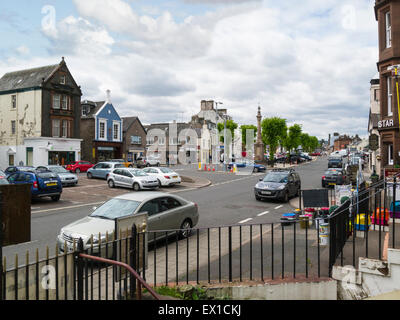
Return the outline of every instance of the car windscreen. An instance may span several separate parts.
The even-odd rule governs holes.
[[[144,172],[139,170],[130,170],[131,173],[135,176],[140,176],[138,177],[142,176],[146,176],[148,175]]]
[[[329,170],[324,173],[327,175],[340,175],[341,173],[341,172],[333,170]]]
[[[342,160],[340,159],[330,159],[329,162],[336,163],[342,162]]]
[[[62,167],[50,167],[49,170],[55,173],[69,173],[69,171],[68,171]]]
[[[288,176],[287,178],[288,174],[286,173],[269,173],[264,177],[263,182],[270,182],[283,183],[287,182]]]
[[[37,173],[37,175],[39,178],[46,179],[51,178],[55,178],[58,176],[55,173],[51,172],[41,172]]]
[[[94,217],[112,220],[123,217],[127,216],[132,215],[141,203],[141,202],[131,200],[119,199],[114,198],[108,201],[94,211],[89,217]]]

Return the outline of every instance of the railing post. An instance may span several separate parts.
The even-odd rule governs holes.
[[[137,229],[135,224],[133,224],[131,232],[130,247],[130,266],[136,271],[137,271],[136,264],[136,256],[137,254],[136,249],[136,245]],[[130,297],[133,298],[136,290],[136,280],[135,278],[131,276],[130,279]]]
[[[232,228],[230,225],[229,230],[229,282],[232,282]]]
[[[394,250],[395,246],[395,225],[396,207],[396,176],[394,176],[393,183],[393,213],[392,220],[393,224],[392,231],[392,247]]]
[[[3,253],[2,249],[3,243],[3,226],[2,209],[3,203],[2,198],[2,194],[0,191],[0,301],[4,300],[3,299]]]
[[[80,253],[84,253],[84,250],[83,241],[81,237],[78,242],[78,247],[76,252],[75,253],[75,260],[77,267],[77,299],[81,301],[81,299],[82,301],[84,296],[83,277],[84,270],[83,263],[83,258],[80,257]]]

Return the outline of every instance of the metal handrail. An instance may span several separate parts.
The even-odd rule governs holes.
[[[132,267],[125,263],[95,256],[88,255],[88,254],[81,253],[80,252],[79,257],[88,259],[113,265],[116,265],[124,268],[132,274],[138,281],[137,300],[141,300],[141,298],[142,284],[156,300],[161,300],[160,296],[148,285]]]

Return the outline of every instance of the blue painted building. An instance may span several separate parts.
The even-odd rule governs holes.
[[[83,139],[82,148],[82,159],[94,163],[115,159],[122,159],[123,137],[123,121],[108,97],[107,101],[97,102],[87,101],[83,101],[81,105],[82,110],[81,123],[81,138]]]

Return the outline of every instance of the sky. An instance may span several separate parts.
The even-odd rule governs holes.
[[[112,102],[121,116],[139,116],[143,124],[178,121],[189,121],[200,109],[201,100],[219,101],[238,124],[256,124],[257,107],[261,106],[263,117],[278,116],[287,119],[288,125],[299,123],[305,132],[326,139],[330,133],[367,135],[370,98],[370,81],[377,72],[378,48],[377,24],[374,13],[374,0],[281,0],[84,0],[13,0],[0,3],[0,76],[7,72],[59,63],[62,56],[83,93],[82,99],[100,101],[106,99],[106,90],[111,90]]]

